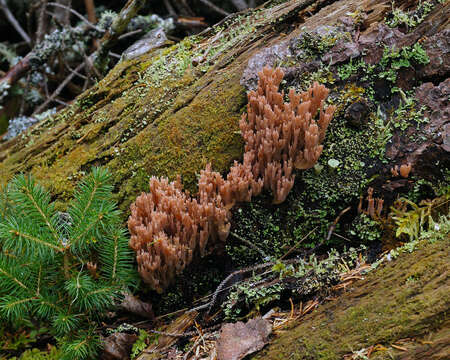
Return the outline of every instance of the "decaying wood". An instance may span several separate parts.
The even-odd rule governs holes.
[[[173,336],[168,336],[160,335],[157,343],[153,344],[144,351],[136,360],[154,360],[161,359],[161,352],[167,349],[179,339]],[[184,314],[171,323],[170,325],[161,329],[161,332],[178,334],[182,334],[189,328],[193,325],[198,313],[194,311]]]

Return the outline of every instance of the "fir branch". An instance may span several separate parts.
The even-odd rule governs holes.
[[[23,318],[23,314],[28,312],[31,306],[31,302],[36,300],[36,297],[18,298],[15,296],[8,295],[1,298],[0,305],[0,311],[3,316],[12,321]]]
[[[72,249],[79,255],[87,250],[93,242],[92,238],[100,238],[102,229],[108,222],[113,221],[119,216],[115,205],[112,201],[112,196],[111,175],[104,169],[94,168],[89,176],[79,185],[74,198],[69,207],[68,212],[73,221],[69,235],[69,243]]]
[[[100,345],[98,336],[95,333],[94,329],[90,329],[87,331],[80,332],[75,336],[67,336],[61,339],[60,338],[61,351],[63,355],[61,360],[86,359],[95,359]]]
[[[35,282],[35,271],[31,265],[22,263],[16,259],[8,257],[1,253],[0,254],[0,297],[2,294],[8,295],[25,294],[30,295],[35,293],[30,285]]]
[[[98,225],[100,225],[104,214],[100,213],[95,216],[90,217],[86,223],[80,225],[80,227],[73,227],[73,233],[69,238],[69,244],[70,242],[72,252],[80,256],[82,252],[87,250],[89,247],[89,245],[96,242],[95,238],[98,237]]]
[[[38,224],[42,224],[43,221],[55,240],[55,244],[59,242],[59,237],[56,228],[56,217],[54,207],[50,202],[50,194],[34,181],[31,177],[26,177],[23,175],[19,175],[12,183],[14,189],[11,193],[11,199],[15,201],[17,207],[22,209]]]
[[[75,314],[59,313],[54,316],[52,321],[52,325],[55,331],[58,336],[62,336],[67,333],[71,332],[77,329],[80,325],[80,314]]]
[[[1,267],[1,263],[0,266],[0,274],[1,274],[9,278],[10,279],[22,288],[28,290],[28,288],[16,277]],[[4,290],[5,290],[5,288],[1,289]]]
[[[126,230],[111,226],[111,228],[107,230],[107,234],[98,245],[98,249],[100,264],[100,272],[108,279],[110,279],[114,282],[119,282],[128,285],[133,285],[137,276],[136,272],[133,265],[133,254],[128,245],[128,240],[126,236]]]
[[[61,307],[56,304],[56,297],[54,296],[50,296],[47,298],[43,296],[39,296],[39,297],[38,301],[39,305],[35,311],[37,316],[42,319],[47,319],[52,317],[56,313],[62,312],[63,310]]]
[[[132,261],[133,257],[127,243],[126,231],[122,226],[116,204],[112,200],[111,175],[104,169],[94,169],[91,175],[79,186],[74,198],[69,207],[69,214],[62,215],[55,212],[54,205],[50,201],[50,194],[36,183],[31,177],[19,176],[8,185],[7,190],[0,198],[2,213],[0,217],[0,318],[11,321],[17,318],[37,318],[50,323],[52,333],[56,335],[64,354],[63,359],[81,359],[95,358],[100,344],[93,328],[86,329],[92,318],[97,318],[108,309],[114,307],[117,300],[121,297],[128,280],[133,278],[135,272]],[[101,271],[90,276],[84,268],[85,261],[99,261]]]
[[[17,250],[17,244],[19,244],[20,243],[16,241],[20,239],[30,240],[29,245],[33,244],[40,245],[47,247],[58,252],[64,252],[64,249],[30,234],[28,234],[24,232],[20,232],[20,227],[18,226],[13,227],[16,224],[10,223],[11,227],[7,232],[16,238],[6,237],[5,235],[5,239],[11,238],[16,244],[16,246],[11,246],[12,249],[16,248]],[[8,242],[4,242],[6,243],[4,244],[8,246]]]
[[[112,187],[110,183],[111,181],[111,176],[109,172],[101,168],[93,168],[92,172],[86,179],[82,181],[75,192],[75,196],[69,207],[69,213],[75,222],[82,222],[83,220],[94,207],[98,207],[100,203],[111,198]]]

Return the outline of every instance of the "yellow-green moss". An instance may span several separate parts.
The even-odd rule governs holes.
[[[447,272],[448,260],[450,256],[448,239],[434,243],[424,242],[422,248],[411,254],[406,254],[371,273],[362,281],[355,283],[349,291],[340,297],[338,301],[329,301],[299,323],[291,325],[264,350],[253,358],[266,360],[279,359],[342,359],[345,354],[377,344],[389,345],[399,339],[410,337],[421,337],[440,328],[448,315],[448,306],[450,298],[450,284]]]

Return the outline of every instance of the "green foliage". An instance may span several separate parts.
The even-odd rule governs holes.
[[[407,46],[400,49],[385,47],[384,50],[383,55],[380,61],[380,66],[384,70],[377,74],[379,78],[384,78],[392,82],[395,82],[397,78],[397,71],[402,68],[411,67],[414,63],[423,65],[428,64],[430,60],[426,52],[419,43],[415,43],[411,48]]]
[[[344,64],[337,69],[337,72],[341,80],[345,80],[347,79],[354,74],[356,74],[359,69],[366,69],[367,65],[363,59],[361,59],[353,64],[353,59],[351,58],[349,63]]]
[[[112,199],[112,189],[109,172],[100,168],[94,168],[91,174],[79,185],[74,198],[68,205],[67,213],[57,212],[48,192],[29,176],[19,175],[5,188],[0,197],[0,317],[11,322],[24,318],[43,322],[49,326],[51,333],[60,341],[64,359],[86,359],[95,358],[99,343],[92,320],[97,319],[116,302],[128,285],[133,284],[135,276],[132,264],[133,256],[129,249],[126,234],[122,227],[119,211]]]
[[[52,347],[49,352],[45,351],[42,351],[38,349],[34,348],[35,349],[28,350],[21,354],[22,355],[18,358],[16,357],[8,358],[8,360],[59,360],[62,358],[62,354],[60,350],[56,347]],[[0,360],[4,359],[0,357]]]
[[[22,351],[31,347],[33,343],[35,343],[41,335],[47,333],[48,329],[44,327],[37,329],[28,324],[24,324],[23,322],[19,322],[12,326],[7,323],[2,323],[0,326],[0,359],[3,359],[3,355],[10,352],[15,352]]]
[[[346,272],[358,262],[359,254],[366,248],[362,245],[359,249],[351,248],[341,254],[333,249],[328,254],[327,258],[320,260],[313,254],[309,258],[296,261],[278,261],[273,266],[262,273],[255,273],[248,279],[233,285],[226,300],[222,305],[226,318],[236,320],[243,317],[250,311],[260,312],[263,307],[281,299],[285,295],[294,299],[300,297],[308,297],[314,294],[326,293],[330,286],[338,282],[342,273]]]
[[[395,110],[393,114],[392,121],[394,128],[398,128],[404,131],[411,125],[411,120],[417,124],[417,130],[420,124],[426,123],[430,120],[422,115],[426,109],[425,105],[417,109],[416,100],[411,96],[407,97],[403,90],[398,88],[393,88],[392,91],[400,93],[402,100],[399,106]]]
[[[426,17],[433,9],[437,3],[442,3],[446,0],[438,0],[436,1],[428,1],[420,2],[417,8],[413,11],[409,12],[405,12],[399,8],[395,8],[395,2],[392,2],[392,12],[388,18],[386,18],[386,24],[391,27],[396,27],[402,25],[406,26],[408,30],[412,29],[424,21]]]
[[[135,343],[133,344],[130,356],[132,358],[130,359],[135,359],[147,346],[147,340],[149,339],[149,335],[145,330],[141,329],[139,331],[139,336]]]
[[[371,266],[371,270],[375,269],[386,260],[390,261],[405,253],[411,253],[419,247],[426,241],[432,243],[438,241],[449,241],[450,237],[450,215],[447,210],[447,214],[441,216],[434,222],[432,227],[431,225],[428,230],[421,231],[418,237],[408,242],[403,245],[392,250],[381,258],[374,262]]]
[[[412,46],[406,46],[400,49],[393,48],[386,46],[384,48],[382,57],[378,65],[371,65],[366,63],[363,59],[353,62],[352,58],[349,63],[341,65],[337,70],[339,76],[341,80],[345,80],[355,74],[360,72],[362,73],[361,80],[365,81],[369,81],[377,79],[385,79],[394,84],[397,78],[397,72],[402,68],[407,68],[417,64],[423,65],[428,64],[430,60],[426,52],[419,43],[416,43]]]
[[[368,216],[363,213],[354,219],[352,226],[352,230],[350,230],[350,234],[356,236],[360,239],[362,243],[366,243],[377,240],[381,239],[382,233],[382,229],[381,225],[377,222],[373,220]]]
[[[392,208],[392,217],[396,226],[396,236],[399,237],[403,234],[407,235],[410,241],[417,240],[422,232],[426,230],[434,227],[435,223],[433,219],[433,212],[440,208],[446,208],[448,214],[448,206],[450,199],[450,192],[440,197],[432,200],[423,200],[418,205],[406,198],[401,198],[397,200],[395,205]]]
[[[0,43],[0,62],[6,61],[9,65],[10,66],[12,66],[16,64],[20,59],[17,55],[14,49],[3,43]]]

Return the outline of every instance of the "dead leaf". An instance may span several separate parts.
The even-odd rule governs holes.
[[[268,338],[272,331],[272,326],[270,322],[260,317],[250,320],[245,324],[242,322],[238,322],[233,324],[229,323],[222,326],[217,344],[217,360],[238,360],[243,358],[247,355],[253,353],[262,349],[267,342]]]
[[[115,333],[105,338],[103,344],[103,351],[101,359],[104,360],[122,360],[129,359],[129,355],[131,351],[133,343],[139,338],[136,334],[119,333]]]
[[[123,309],[129,312],[139,316],[153,320],[155,317],[152,309],[152,305],[148,303],[144,302],[140,300],[136,297],[128,293],[126,293],[120,305]]]

